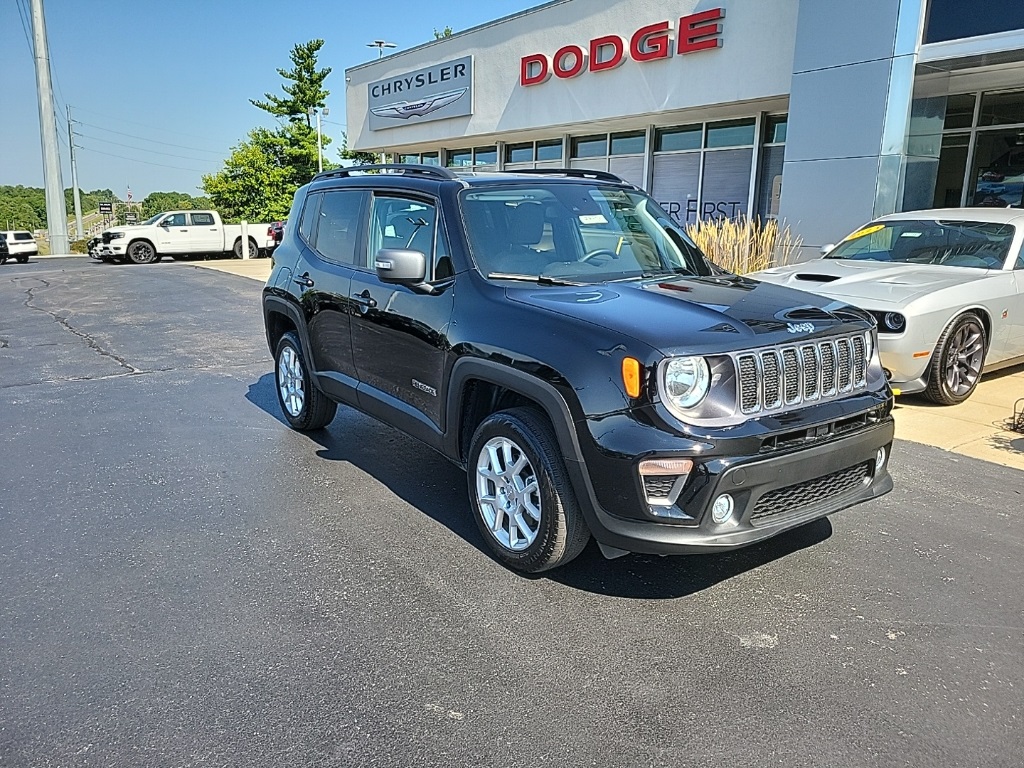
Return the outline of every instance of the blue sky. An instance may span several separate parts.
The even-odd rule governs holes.
[[[479,0],[475,2],[311,0],[286,3],[263,0],[149,0],[89,2],[78,0],[44,0],[56,99],[59,103],[64,186],[71,186],[63,106],[70,103],[77,122],[79,184],[84,189],[110,188],[123,197],[129,183],[136,200],[153,191],[178,191],[198,194],[202,174],[218,170],[230,149],[257,125],[273,126],[273,118],[248,103],[268,91],[279,93],[282,82],[276,68],[290,68],[289,52],[295,43],[324,38],[319,64],[334,68],[325,85],[331,92],[324,131],[335,141],[328,153],[333,159],[345,127],[344,69],[377,57],[367,43],[381,37],[405,49],[433,39],[433,29],[451,26],[456,32],[543,3],[539,0]],[[28,16],[29,0],[0,0],[0,90],[3,112],[0,133],[0,185],[43,186],[34,67],[18,7]]]

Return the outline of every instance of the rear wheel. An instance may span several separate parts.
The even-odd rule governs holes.
[[[153,245],[145,241],[136,241],[128,247],[127,255],[131,262],[137,264],[147,264],[156,262],[158,258],[157,254]]]
[[[940,338],[933,353],[929,376],[929,384],[925,394],[930,400],[943,405],[953,405],[965,401],[974,391],[982,373],[987,345],[987,336],[981,319],[975,313],[966,313],[955,319]]]
[[[291,331],[284,334],[278,343],[276,353],[275,377],[278,400],[287,421],[292,428],[301,431],[309,431],[322,428],[332,421],[336,413],[337,405],[313,384],[297,335]]]
[[[257,258],[259,255],[259,249],[254,239],[248,237],[248,254],[249,258]],[[234,253],[235,257],[240,259],[244,257],[241,238],[234,244]]]
[[[29,259],[29,255],[26,255],[22,256],[17,256],[16,259],[17,263],[22,264],[28,263]]]
[[[545,416],[530,408],[515,408],[493,414],[483,421],[476,431],[471,445],[467,470],[469,492],[477,525],[485,541],[498,560],[516,570],[535,573],[564,565],[579,555],[587,544],[590,534],[574,493],[553,431]]]

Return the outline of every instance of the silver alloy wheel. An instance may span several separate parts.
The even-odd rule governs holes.
[[[476,463],[476,491],[478,511],[491,535],[504,548],[514,552],[520,552],[528,548],[535,540],[539,531],[542,511],[539,485],[533,466],[520,446],[506,437],[495,437],[488,441],[481,450]]]
[[[981,374],[984,354],[983,330],[979,324],[973,320],[965,323],[950,341],[945,363],[944,378],[949,391],[958,397],[963,397],[972,390]]]
[[[301,361],[297,352],[292,346],[285,346],[281,352],[278,364],[278,384],[280,397],[283,407],[292,418],[298,418],[301,414],[305,403],[304,388],[304,374]]]

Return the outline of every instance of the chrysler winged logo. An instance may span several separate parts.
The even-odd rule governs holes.
[[[787,332],[791,334],[804,333],[813,333],[816,327],[810,322],[804,322],[802,323],[787,323]]]
[[[468,92],[468,88],[463,88],[434,95],[417,101],[400,101],[370,109],[373,114],[379,117],[407,119],[414,116],[423,116],[441,109],[457,101]]]

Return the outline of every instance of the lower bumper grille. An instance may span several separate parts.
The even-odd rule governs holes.
[[[870,478],[873,465],[870,461],[821,477],[784,487],[764,494],[755,505],[750,518],[752,524],[757,524],[769,519],[777,519],[782,516],[798,512],[806,507],[837,498],[862,486],[865,480]]]

